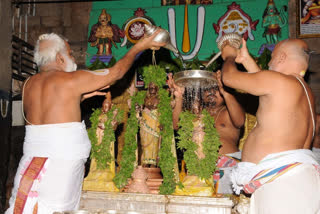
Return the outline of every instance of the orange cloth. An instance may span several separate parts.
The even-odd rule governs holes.
[[[47,159],[48,158],[38,157],[34,157],[22,177],[20,182],[14,208],[14,214],[22,214],[24,209],[25,204],[34,181],[38,176],[44,165]]]

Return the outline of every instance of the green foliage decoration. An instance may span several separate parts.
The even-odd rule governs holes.
[[[160,88],[159,93],[160,101],[158,105],[158,109],[160,114],[159,121],[162,127],[160,131],[161,141],[161,145],[159,153],[159,165],[161,169],[163,176],[163,182],[160,188],[160,194],[171,194],[174,192],[176,184],[174,172],[174,167],[176,160],[172,152],[172,145],[174,142],[174,137],[172,117],[172,109],[170,105],[171,100],[167,90]]]
[[[88,135],[92,145],[91,152],[91,159],[95,159],[97,163],[97,169],[105,169],[111,162],[114,158],[112,154],[110,152],[110,147],[111,143],[115,142],[115,137],[112,122],[114,119],[118,124],[121,120],[122,122],[123,115],[123,111],[118,109],[114,106],[104,115],[102,115],[107,117],[107,119],[104,124],[105,129],[104,129],[102,141],[99,145],[96,133],[99,123],[99,117],[103,114],[101,109],[95,109],[90,118],[91,124],[91,126],[88,131]],[[114,118],[113,112],[117,109],[118,113]]]
[[[192,137],[194,128],[193,126],[193,122],[197,117],[189,111],[182,112],[180,115],[180,120],[179,124],[180,128],[178,132],[179,136],[179,141],[178,148],[187,150],[184,153],[184,158],[186,165],[189,174],[197,176],[202,179],[209,179],[212,175],[216,168],[215,164],[218,158],[218,154],[219,148],[221,144],[217,130],[214,127],[214,118],[205,110],[202,111],[203,116],[202,118],[204,125],[204,130],[205,134],[204,139],[202,143],[203,149],[203,153],[205,154],[205,158],[199,159],[195,153],[198,147],[196,143],[192,141]]]
[[[257,63],[262,70],[267,70],[268,68],[268,64],[271,59],[271,56],[272,52],[267,48],[265,48],[262,54],[256,59]]]
[[[131,103],[130,116],[127,121],[126,127],[125,138],[125,144],[122,153],[122,157],[123,157],[120,163],[121,168],[120,169],[119,173],[117,173],[113,180],[117,188],[121,189],[122,188],[127,184],[128,180],[131,176],[132,172],[134,171],[134,167],[136,159],[136,157],[135,152],[137,148],[136,135],[138,131],[139,127],[139,124],[138,119],[136,116],[136,107],[135,109],[136,104],[141,105],[143,105],[146,94],[146,91],[141,91],[136,94],[136,95],[131,97]]]
[[[155,66],[151,65],[143,67],[143,79],[145,83],[145,88],[147,88],[150,82],[152,82],[160,88],[164,86],[166,84],[166,80],[167,76],[164,68],[161,67],[156,65]]]

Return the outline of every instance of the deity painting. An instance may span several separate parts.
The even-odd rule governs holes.
[[[297,17],[298,15],[297,22],[297,27],[298,37],[300,38],[319,37],[320,35],[320,0],[298,0],[297,2],[298,12]]]
[[[252,33],[253,30],[256,30],[256,26],[260,20],[252,21],[251,17],[242,10],[239,5],[234,2],[232,4],[228,6],[228,11],[219,19],[217,24],[213,23],[213,26],[218,36],[216,41],[219,41],[222,36],[227,33],[238,33],[239,35],[243,35],[243,36],[246,41],[249,37],[250,40],[254,40],[254,37]]]
[[[161,0],[161,5],[163,6],[174,5],[178,5],[193,4],[198,5],[200,4],[205,5],[212,4],[212,0]]]
[[[320,24],[320,0],[302,0],[301,3],[301,24]]]
[[[92,47],[97,47],[98,49],[97,55],[111,55],[112,53],[112,47],[118,48],[116,43],[120,43],[122,41],[119,39],[124,37],[124,34],[122,30],[116,25],[111,23],[111,15],[107,13],[105,9],[103,9],[100,15],[97,23],[91,27],[91,30],[90,35],[88,41]]]

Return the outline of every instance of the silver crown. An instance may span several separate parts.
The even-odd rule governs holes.
[[[233,46],[235,48],[239,49],[241,45],[242,41],[242,37],[239,34],[235,33],[230,33],[223,35],[217,43],[217,47],[218,45],[219,50],[223,50],[222,49],[225,45],[226,41],[228,41],[229,45]]]

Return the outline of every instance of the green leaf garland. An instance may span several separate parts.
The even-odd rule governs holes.
[[[131,98],[131,104],[130,115],[127,121],[126,127],[125,138],[125,144],[122,153],[122,157],[123,157],[120,163],[121,168],[120,169],[119,174],[118,172],[113,180],[116,186],[120,189],[124,187],[127,183],[128,179],[130,178],[132,173],[134,170],[134,164],[136,160],[136,157],[135,152],[137,148],[136,135],[138,131],[139,127],[139,123],[137,118],[136,117],[136,112],[135,108],[136,104],[141,105],[145,102],[144,101],[146,95],[146,91],[141,91]]]
[[[205,110],[202,111],[203,116],[204,130],[205,133],[204,140],[202,143],[204,153],[206,158],[200,159],[198,158],[195,152],[199,146],[194,142],[192,141],[192,137],[194,128],[193,123],[197,116],[188,111],[181,112],[180,116],[180,120],[179,124],[180,128],[178,131],[179,136],[178,137],[179,141],[178,148],[186,150],[184,154],[184,158],[186,165],[189,174],[198,176],[202,179],[209,179],[212,175],[216,168],[216,162],[218,158],[218,153],[220,145],[221,145],[218,132],[214,127],[214,118]]]
[[[115,137],[113,128],[112,123],[114,117],[113,112],[117,109],[114,105],[106,114],[107,119],[104,124],[105,129],[104,130],[104,134],[102,140],[102,141],[99,145],[96,133],[98,127],[99,121],[99,117],[102,113],[102,109],[96,109],[92,114],[90,118],[91,123],[91,127],[88,131],[88,135],[92,145],[91,152],[91,159],[95,159],[97,163],[97,169],[105,169],[111,162],[114,159],[113,154],[110,153],[110,147],[111,143],[115,142]],[[115,120],[117,123],[121,122],[121,121],[123,117],[123,111],[119,111],[119,108],[118,110],[118,114],[116,115]]]

